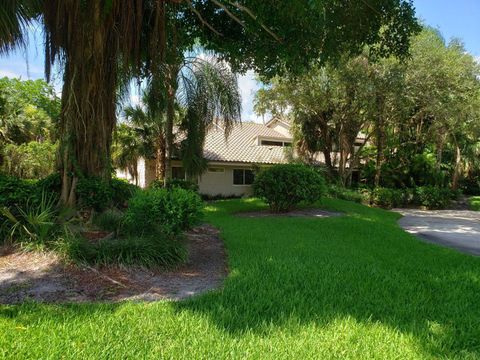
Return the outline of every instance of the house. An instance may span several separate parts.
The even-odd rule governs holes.
[[[199,193],[211,196],[243,196],[252,194],[252,183],[254,179],[254,170],[263,166],[286,163],[292,158],[292,147],[293,137],[290,131],[290,123],[285,120],[274,118],[265,124],[246,122],[235,124],[227,139],[221,123],[215,124],[207,132],[204,149],[204,158],[209,162],[206,171],[198,179]],[[154,161],[144,159],[140,159],[138,165],[138,186],[147,187],[155,178],[155,170]],[[172,177],[182,179],[186,177],[180,160],[172,159]],[[131,175],[122,171],[117,171],[117,176],[133,182]]]

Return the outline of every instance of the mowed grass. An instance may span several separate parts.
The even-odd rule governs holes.
[[[228,253],[230,274],[221,289],[183,302],[133,303],[74,305],[54,305],[28,304],[0,307],[0,356],[5,358],[152,359],[167,358],[190,359],[329,359],[434,359],[443,358],[480,359],[480,259],[421,242],[398,228],[398,214],[339,200],[325,199],[322,206],[344,212],[346,216],[326,218],[258,218],[236,217],[232,213],[265,208],[261,202],[254,200],[223,201],[211,204],[205,210],[207,220],[221,229]]]
[[[469,199],[470,208],[476,211],[480,211],[480,196],[474,196]]]

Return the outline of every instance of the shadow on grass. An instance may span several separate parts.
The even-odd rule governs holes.
[[[254,334],[248,341],[258,341],[257,335],[265,339],[248,346],[262,346],[276,335],[275,330],[308,338],[290,346],[307,346],[312,339],[324,347],[324,332],[334,332],[333,342],[349,331],[354,332],[353,343],[339,345],[341,351],[348,351],[347,346],[369,341],[377,357],[381,357],[383,347],[393,347],[400,357],[407,357],[396,335],[400,334],[412,339],[416,357],[480,357],[480,260],[419,241],[401,230],[396,223],[399,215],[350,203],[326,200],[323,204],[327,209],[344,212],[347,216],[320,219],[298,218],[243,218],[230,215],[239,211],[252,211],[265,207],[259,202],[226,201],[211,205],[206,211],[207,219],[222,230],[229,256],[230,275],[221,289],[186,301],[167,305],[163,304],[111,304],[55,305],[25,304],[18,306],[0,306],[0,319],[14,319],[16,325],[27,327],[31,324],[42,324],[42,329],[48,328],[49,324],[58,324],[56,330],[70,324],[69,329],[90,328],[89,322],[95,321],[95,331],[104,330],[102,345],[112,341],[119,343],[123,338],[137,334],[142,339],[161,332],[168,322],[171,328],[165,341],[199,345],[200,337],[212,334],[226,348],[240,346],[244,334]],[[61,349],[68,339],[67,333],[56,346]],[[128,343],[128,350],[133,345],[141,348],[142,343]],[[373,341],[370,336],[374,327],[377,332]],[[109,324],[103,328],[102,320]]]
[[[336,320],[353,317],[357,322],[364,324],[378,323],[405,334],[412,335],[423,351],[432,355],[461,355],[480,356],[480,260],[429,244],[422,243],[400,229],[396,222],[398,215],[377,209],[370,209],[346,203],[341,207],[332,202],[324,204],[326,208],[349,213],[347,217],[320,219],[267,218],[259,219],[235,218],[227,214],[239,211],[251,211],[257,204],[241,205],[237,202],[217,205],[224,210],[209,219],[222,230],[230,257],[231,273],[222,290],[188,301],[176,304],[177,311],[189,311],[206,315],[217,326],[235,335],[253,331],[261,334],[271,326],[283,327],[293,320],[301,324],[314,324],[324,328]]]

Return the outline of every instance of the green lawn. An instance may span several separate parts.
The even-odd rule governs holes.
[[[254,210],[264,206],[256,200],[216,202],[206,208],[207,220],[222,229],[229,257],[230,275],[221,290],[179,303],[127,303],[107,305],[50,305],[26,304],[19,306],[0,306],[0,357],[20,359],[27,358],[132,359],[155,358],[216,359],[228,358],[315,359],[329,358],[348,359],[480,358],[480,259],[418,241],[397,227],[398,214],[338,200],[324,200],[324,207],[345,212],[346,216],[321,219],[307,218],[252,218],[231,216],[233,212]]]
[[[469,199],[470,207],[471,209],[476,211],[480,211],[480,196],[474,196]]]

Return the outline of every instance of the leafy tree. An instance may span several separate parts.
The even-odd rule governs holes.
[[[8,175],[26,179],[42,179],[53,173],[55,169],[55,160],[57,145],[48,141],[42,142],[33,141],[21,144],[22,145],[8,144],[4,150],[4,155],[5,161],[2,170]]]
[[[262,73],[272,74],[282,68],[297,69],[309,63],[311,58],[333,59],[346,50],[353,52],[359,51],[365,43],[379,43],[378,51],[404,54],[408,44],[408,37],[417,27],[412,4],[406,0],[374,0],[354,2],[291,0],[279,2],[273,0],[211,1],[195,0],[176,1],[144,0],[121,1],[117,0],[7,0],[0,13],[0,50],[7,52],[24,41],[26,28],[35,18],[40,20],[45,35],[47,79],[53,64],[60,64],[64,75],[60,124],[60,161],[62,176],[62,202],[72,206],[75,201],[75,188],[80,176],[99,176],[108,180],[110,176],[110,148],[115,121],[115,107],[117,100],[117,89],[124,89],[131,77],[146,73],[156,76],[154,84],[161,84],[161,66],[173,63],[166,61],[167,44],[175,44],[173,32],[166,33],[168,27],[182,26],[193,43],[197,39],[207,48],[220,53],[237,68],[253,67]],[[171,99],[174,90],[171,85],[166,87]],[[177,20],[167,25],[167,16]],[[174,80],[170,75],[166,84]]]

